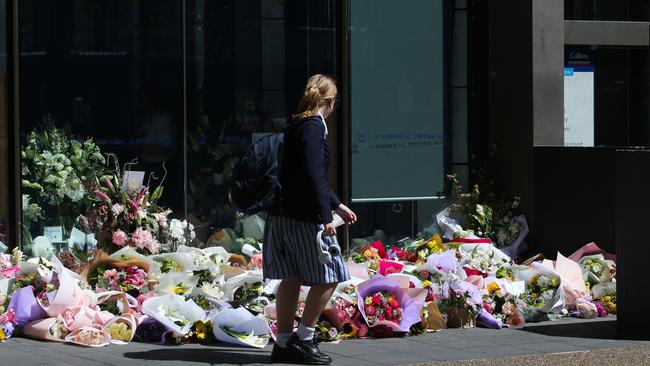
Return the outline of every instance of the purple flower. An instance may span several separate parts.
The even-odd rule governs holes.
[[[455,257],[455,250],[450,250],[445,252],[437,254],[431,254],[427,260],[427,264],[437,269],[442,272],[449,273],[455,272],[457,268],[457,261]]]

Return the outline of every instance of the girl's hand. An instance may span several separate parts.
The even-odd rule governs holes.
[[[323,235],[328,236],[335,236],[336,234],[336,229],[333,223],[331,222],[326,224],[325,223],[324,228]]]
[[[348,224],[352,224],[356,223],[357,219],[356,215],[353,211],[343,204],[341,204],[336,208],[335,212]]]

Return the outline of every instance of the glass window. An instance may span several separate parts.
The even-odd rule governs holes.
[[[650,146],[649,93],[649,62],[648,49],[598,47],[595,52],[594,95],[594,140],[596,146]]]
[[[163,176],[163,161],[168,173],[165,180],[165,192],[160,203],[169,207],[180,216],[184,215],[183,132],[184,115],[183,102],[183,2],[171,0],[117,1],[113,0],[25,0],[19,2],[20,26],[20,99],[21,137],[24,145],[31,131],[42,126],[44,120],[83,139],[92,137],[104,153],[115,153],[122,165],[137,158],[139,163],[132,168]],[[74,218],[81,213],[70,207],[48,205],[35,189],[23,187],[23,194],[30,194],[32,203],[39,204],[45,211],[43,217],[31,226],[30,235],[42,235],[44,225],[64,224],[65,229],[70,230]]]
[[[352,0],[350,4],[350,115],[352,151],[351,186],[353,207],[360,219],[359,223],[351,227],[351,238],[386,239],[391,242],[417,234],[430,217],[418,222],[419,206],[428,207],[432,205],[419,205],[424,197],[431,198],[444,195],[444,177],[450,156],[444,154],[447,141],[443,111],[445,102],[443,2],[419,1],[402,2],[367,0]],[[466,84],[466,67],[458,66],[453,69],[452,81],[462,89]],[[458,12],[458,29],[455,40],[462,40],[466,34],[466,12]],[[457,65],[465,64],[466,46],[461,44],[455,54]],[[466,159],[466,154],[459,153],[459,159]],[[466,122],[459,113],[459,122]]]
[[[228,202],[227,184],[233,164],[252,140],[283,127],[297,107],[306,81],[310,75],[318,73],[335,74],[336,53],[335,0],[232,0],[219,2],[207,1],[188,1],[188,124],[187,191],[188,217],[194,221],[198,238],[203,242],[217,230],[223,228],[235,229],[238,235],[250,236],[255,233],[249,219],[246,223],[239,222]],[[332,127],[336,120],[334,115],[329,122]],[[334,158],[330,171],[335,172]],[[335,133],[330,133],[330,139],[336,137]]]
[[[648,21],[650,18],[650,10],[647,0],[565,0],[565,19],[570,20],[592,20],[615,21]]]
[[[7,27],[6,0],[0,0],[0,98],[0,194],[0,242],[7,244],[6,236],[9,213],[9,208],[8,204],[9,200],[8,193],[9,176],[8,167],[8,156],[9,158],[7,111],[8,94],[7,73]]]

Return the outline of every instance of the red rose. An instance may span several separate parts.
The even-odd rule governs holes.
[[[411,281],[409,281],[409,288],[415,288],[415,284]]]
[[[465,267],[463,267],[463,268],[466,273],[468,277],[474,275],[485,277],[488,275],[478,270],[472,269]]]
[[[377,294],[372,296],[372,302],[373,304],[378,306],[381,305],[381,297]]]
[[[392,299],[389,304],[391,304],[389,305],[395,308],[398,308],[399,306],[399,304],[396,299]]]
[[[426,297],[425,301],[428,302],[435,300],[435,295],[431,293],[428,293],[427,297]]]

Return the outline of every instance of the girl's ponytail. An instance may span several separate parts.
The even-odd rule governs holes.
[[[328,100],[330,100],[335,97],[337,92],[334,78],[329,76],[320,74],[316,74],[309,78],[305,87],[304,93],[298,105],[298,112],[292,116],[293,122],[303,118],[317,115],[320,108],[326,104]]]

